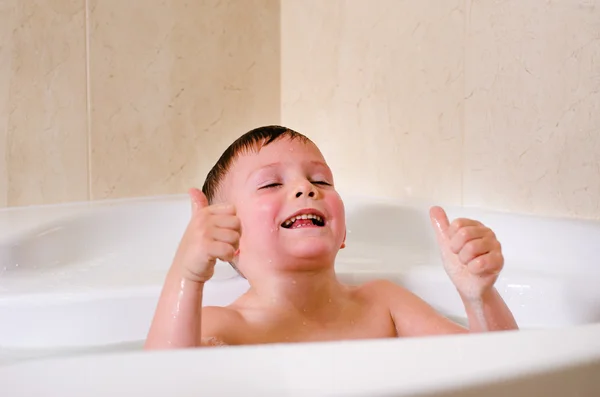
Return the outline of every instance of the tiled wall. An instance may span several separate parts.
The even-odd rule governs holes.
[[[600,219],[600,0],[504,0],[431,0],[413,1],[381,0],[282,0],[282,122],[313,135],[321,145],[342,185],[356,191],[397,197],[533,213]]]
[[[243,131],[258,125],[280,122],[280,13],[278,0],[182,1],[132,0],[0,0],[0,205],[25,205],[184,192],[191,185],[201,184],[208,168],[227,144]]]
[[[280,0],[180,1],[58,0],[0,0],[0,166],[0,206],[33,204],[184,192],[189,185],[199,185],[210,165],[233,138],[258,124],[281,123],[306,133],[319,144],[334,169],[338,184],[343,190],[452,204],[461,204],[551,215],[600,218],[600,0],[526,1],[429,0],[402,2],[395,0]]]

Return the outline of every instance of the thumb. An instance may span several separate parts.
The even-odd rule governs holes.
[[[445,211],[440,207],[435,206],[430,209],[430,220],[433,227],[435,231],[437,237],[440,242],[444,241],[448,238],[448,234],[447,234],[449,226],[450,226],[448,218]]]
[[[191,201],[192,209],[192,214],[194,214],[201,209],[206,207],[209,205],[206,197],[203,192],[196,188],[191,188],[188,192]]]

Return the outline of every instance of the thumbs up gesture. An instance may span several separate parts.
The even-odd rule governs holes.
[[[234,206],[230,204],[223,204],[209,205],[205,196],[199,189],[190,189],[189,193],[192,207],[191,218],[181,240],[174,259],[174,264],[180,267],[185,278],[191,281],[203,283],[209,280],[214,275],[214,268],[217,259],[225,261],[232,261],[236,255],[239,244],[240,234],[240,222]]]
[[[434,228],[441,253],[445,270],[462,297],[468,299],[479,299],[493,287],[503,266],[504,261],[500,244],[493,231],[477,221],[468,219],[457,219],[450,223],[444,210],[439,207],[433,207],[430,211],[431,223]]]

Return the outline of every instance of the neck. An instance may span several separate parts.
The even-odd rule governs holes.
[[[291,271],[279,272],[249,280],[251,285],[250,295],[262,305],[274,306],[284,309],[289,309],[293,308],[301,312],[312,313],[329,306],[330,303],[338,303],[345,287],[337,280],[333,266],[318,270],[304,271]]]

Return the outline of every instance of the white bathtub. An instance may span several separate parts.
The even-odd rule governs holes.
[[[393,393],[431,392],[440,388],[473,387],[504,379],[503,386],[495,384],[491,390],[502,391],[501,387],[551,387],[552,382],[531,381],[533,375],[555,380],[561,376],[584,377],[575,387],[599,387],[597,377],[585,376],[600,359],[600,222],[550,219],[460,208],[446,208],[450,217],[466,216],[479,219],[494,229],[503,245],[506,263],[497,287],[513,312],[523,331],[469,336],[245,347],[164,352],[140,352],[158,297],[162,282],[190,212],[186,195],[155,198],[0,210],[0,383],[4,395],[67,395],[78,391],[90,395],[113,395],[119,388],[135,395],[161,395],[171,388],[181,395],[209,389],[212,395],[229,395],[240,388],[248,393],[291,395],[307,393],[314,395],[373,395],[378,392]],[[347,248],[341,251],[336,266],[339,276],[348,282],[360,282],[374,278],[390,278],[406,286],[445,314],[461,321],[464,317],[462,304],[443,270],[427,216],[427,206],[401,205],[382,199],[346,197],[348,228]],[[218,264],[215,278],[206,285],[204,304],[226,305],[246,290],[247,284],[226,264]],[[548,390],[555,392],[560,385],[574,389],[570,382],[562,382]]]

